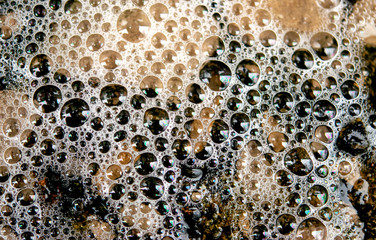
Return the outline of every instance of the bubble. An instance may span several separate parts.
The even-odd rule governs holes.
[[[53,10],[58,10],[61,6],[61,0],[50,0],[48,6]]]
[[[179,110],[182,104],[182,101],[176,96],[172,96],[168,98],[166,103],[167,107],[170,111],[175,111]]]
[[[203,89],[202,89],[200,85],[194,83],[189,85],[188,85],[186,89],[186,95],[187,97],[190,102],[198,104],[203,102],[205,99],[205,93]]]
[[[291,171],[293,173],[299,176],[305,176],[309,174],[313,169],[313,162],[310,157],[308,153],[304,148],[300,147],[291,150],[285,155],[284,162],[285,167]]]
[[[329,127],[325,125],[321,125],[316,128],[315,133],[316,138],[325,143],[329,143],[333,142],[334,138],[334,134],[332,129]]]
[[[267,227],[264,225],[261,224],[256,226],[252,229],[251,237],[252,236],[254,240],[257,240],[268,239],[269,235],[269,233]]]
[[[32,204],[36,199],[37,198],[36,195],[35,191],[29,188],[28,188],[21,190],[17,195],[17,200],[21,206],[28,206]]]
[[[292,62],[297,68],[305,70],[310,69],[314,66],[314,60],[312,55],[308,50],[304,49],[299,49],[295,51],[292,56]]]
[[[147,76],[141,81],[140,86],[140,88],[143,93],[148,97],[153,98],[157,97],[161,92],[163,88],[163,84],[161,80],[157,77],[153,76]]]
[[[176,139],[173,143],[171,147],[172,151],[174,155],[177,159],[182,160],[186,159],[190,154],[192,151],[192,146],[190,142],[190,141],[183,139]]]
[[[295,193],[291,193],[286,199],[286,205],[291,208],[295,208],[296,207],[302,203],[302,198],[298,193],[294,192]]]
[[[24,147],[26,147],[30,148],[34,146],[38,140],[38,136],[36,132],[32,130],[28,129],[26,130],[24,130],[20,137],[20,141]]]
[[[292,233],[295,229],[297,225],[296,224],[296,220],[294,216],[289,214],[283,214],[278,217],[276,222],[277,228],[280,233],[284,235],[288,235]]]
[[[188,137],[194,139],[198,138],[201,134],[203,131],[203,125],[201,121],[199,120],[189,120],[184,124],[184,128],[187,133]]]
[[[260,27],[264,27],[269,25],[271,21],[271,14],[266,10],[262,9],[258,9],[255,13],[255,18],[256,22]]]
[[[326,240],[327,238],[327,229],[325,225],[322,222],[315,218],[309,218],[300,223],[300,224],[297,229],[296,235],[296,239],[299,240]]]
[[[84,57],[79,60],[79,66],[82,71],[87,72],[91,70],[94,62],[92,58],[89,56],[85,57]]]
[[[231,80],[231,71],[229,67],[225,64],[223,62],[217,61],[211,60],[213,61],[208,61],[203,64],[200,70],[199,76],[201,81],[202,81],[208,85],[211,90],[216,91],[222,91],[226,89],[229,85]]]
[[[273,104],[277,111],[283,113],[285,113],[289,111],[293,108],[293,104],[294,104],[292,95],[290,93],[286,92],[278,92],[273,98]]]
[[[293,47],[297,46],[300,42],[300,37],[298,33],[294,31],[291,31],[287,32],[284,36],[284,42],[287,46],[292,47]]]
[[[316,159],[316,160],[320,161],[324,161],[328,158],[329,154],[329,152],[326,146],[320,143],[316,142],[312,142],[310,145],[310,148]]]
[[[328,121],[332,119],[336,116],[337,112],[337,111],[334,105],[333,104],[326,100],[318,100],[314,105],[312,109],[312,112],[315,118],[320,121]]]
[[[150,142],[149,138],[139,135],[135,135],[131,140],[132,147],[135,151],[139,152],[147,149],[150,143]]]
[[[18,135],[21,129],[21,123],[18,119],[12,118],[8,118],[8,119],[4,121],[3,126],[3,133],[8,137],[14,137]]]
[[[250,119],[246,114],[242,113],[236,113],[234,114],[233,114],[230,120],[230,124],[232,129],[241,134],[242,134],[246,133],[249,129],[251,124]]]
[[[64,104],[61,110],[60,115],[61,119],[65,125],[69,126],[70,127],[79,127],[83,125],[89,119],[90,113],[89,105],[83,100],[81,99],[76,98],[68,101]]]
[[[273,30],[267,30],[262,32],[261,31],[259,38],[262,45],[266,47],[271,47],[275,45],[277,41],[277,37]]]
[[[294,181],[294,180],[293,176],[286,171],[284,170],[278,170],[275,175],[275,179],[278,185],[283,186],[283,187],[291,185]]]
[[[211,144],[207,142],[201,141],[199,142],[197,142],[194,146],[194,153],[197,158],[201,160],[205,160],[211,157],[214,151],[214,150]]]
[[[329,174],[329,170],[327,166],[325,165],[321,165],[323,166],[318,167],[315,172],[316,172],[316,173],[319,177],[324,178]]]
[[[144,117],[144,126],[149,129],[152,133],[152,134],[157,135],[161,133],[166,130],[169,124],[170,119],[168,114],[164,109],[158,108],[150,108],[145,112]]]
[[[58,109],[61,101],[62,101],[62,95],[60,89],[52,85],[47,85],[41,87],[36,90],[33,97],[33,101],[34,105],[40,112],[45,113],[49,113],[54,111]]]
[[[218,119],[211,122],[208,129],[209,133],[210,136],[213,142],[217,143],[221,143],[227,140],[229,136],[229,127],[227,124],[227,123],[220,119]]]
[[[71,75],[69,71],[63,68],[58,69],[55,73],[53,79],[58,83],[59,83],[63,84],[69,82],[71,79]]]
[[[99,61],[102,66],[106,69],[110,69],[111,70],[117,68],[122,62],[122,57],[118,52],[111,50],[106,50],[100,54]]]
[[[126,189],[124,185],[120,184],[114,184],[110,187],[109,192],[109,193],[112,199],[115,200],[119,200],[125,195],[126,191]]]
[[[312,48],[315,52],[318,57],[323,60],[329,60],[333,58],[336,54],[338,50],[338,45],[337,41],[331,34],[324,32],[319,32],[312,36],[310,43]]]
[[[151,24],[149,19],[147,15],[142,10],[138,9],[129,9],[120,14],[117,21],[117,29],[123,38],[128,41],[132,43],[136,43],[140,42],[145,39],[149,31]]]
[[[50,139],[46,139],[42,141],[40,145],[40,150],[43,155],[50,156],[54,154],[57,150],[57,147],[54,141]]]
[[[0,166],[0,182],[2,183],[6,182],[9,178],[10,177],[10,173],[8,169],[8,167],[4,166]]]
[[[155,21],[160,22],[166,19],[168,19],[167,18],[169,14],[168,8],[163,4],[161,3],[156,3],[150,7],[150,12],[153,17]]]
[[[319,214],[319,215],[321,218],[322,219],[325,221],[329,221],[331,220],[333,216],[333,212],[332,211],[329,207],[327,207],[320,209]]]
[[[237,77],[243,84],[247,86],[251,86],[255,85],[258,81],[261,75],[259,66],[253,60],[245,59],[246,60],[242,60],[237,66],[235,72]]]
[[[64,12],[67,14],[76,14],[80,12],[81,12],[82,8],[82,3],[80,1],[76,0],[69,0],[65,3],[64,8]]]
[[[328,192],[326,188],[320,185],[313,185],[315,186],[311,187],[307,193],[307,196],[309,203],[315,207],[320,207],[324,205],[325,205],[328,200]]]
[[[140,184],[140,189],[143,194],[148,198],[154,200],[158,199],[162,197],[164,193],[164,186],[163,182],[159,178],[153,177],[149,177],[143,179]]]
[[[103,103],[107,106],[111,107],[115,106],[119,106],[123,104],[126,100],[127,93],[127,89],[121,85],[115,84],[111,84],[102,88],[100,94],[100,98]],[[123,114],[127,114],[125,113],[123,112]]]
[[[34,16],[43,18],[44,17],[46,16],[47,12],[46,8],[42,5],[36,5],[33,10],[34,14]]]
[[[104,45],[105,44],[105,40],[103,36],[99,34],[91,34],[87,39],[86,43],[86,47],[91,51],[97,51],[101,49]]]
[[[224,43],[222,39],[220,37],[216,36],[211,36],[204,41],[202,47],[202,51],[206,56],[211,57],[217,57],[223,54],[225,49]]]
[[[135,94],[137,95],[133,95],[130,102],[131,102],[131,106],[136,109],[139,110],[139,109],[143,109],[145,107],[146,103],[146,99],[141,95]]]
[[[289,138],[284,134],[279,132],[274,132],[270,133],[267,139],[268,144],[271,149],[276,152],[281,152],[285,150],[288,145]]]
[[[143,153],[139,155],[135,158],[134,165],[135,170],[141,175],[147,175],[151,173],[156,169],[158,162],[158,161],[154,154],[147,152],[149,153]]]
[[[359,86],[355,81],[351,80],[347,80],[342,84],[340,88],[343,96],[347,99],[349,100],[354,99],[359,95]]]
[[[44,54],[41,54],[34,56],[30,63],[30,72],[36,77],[41,77],[47,75],[50,71],[53,64],[52,59],[46,55]]]

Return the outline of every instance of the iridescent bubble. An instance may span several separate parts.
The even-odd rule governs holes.
[[[305,220],[298,226],[298,228],[296,234],[296,239],[299,240],[327,240],[327,229],[325,225],[322,222],[315,218],[309,218]]]
[[[280,233],[284,235],[288,235],[292,233],[295,230],[296,226],[296,219],[293,215],[287,214],[283,214],[278,217],[276,222],[277,228]]]
[[[321,207],[327,203],[329,197],[328,192],[326,188],[320,185],[315,185],[309,189],[307,193],[307,198],[310,204],[315,207]]]
[[[293,173],[299,176],[305,176],[309,174],[313,169],[313,162],[310,157],[308,153],[304,148],[300,147],[291,150],[285,155],[284,162],[285,167],[291,171]]]

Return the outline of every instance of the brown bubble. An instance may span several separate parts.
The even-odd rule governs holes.
[[[123,60],[122,56],[117,52],[112,50],[108,50],[103,52],[102,52],[99,58],[99,61],[102,66],[106,69],[114,69],[118,67],[118,66],[122,64],[122,60]]]
[[[103,47],[105,42],[105,40],[103,36],[99,34],[93,34],[89,36],[86,42],[86,44],[87,48],[91,51],[97,51]]]
[[[115,164],[113,165],[109,166],[106,171],[106,175],[109,179],[114,180],[119,179],[121,176],[122,178],[123,172],[120,166]]]
[[[142,10],[138,9],[128,9],[121,14],[118,18],[117,23],[117,29],[120,33],[123,38],[129,42],[136,43],[140,42],[145,39],[148,33],[149,29],[151,25],[150,21],[147,15]]]
[[[153,17],[155,21],[160,22],[164,20],[168,17],[169,12],[167,7],[164,4],[160,3],[156,3],[150,7],[150,12]]]

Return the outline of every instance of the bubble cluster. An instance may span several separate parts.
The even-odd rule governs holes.
[[[308,1],[288,0],[284,6],[274,0],[228,1],[145,0],[119,1],[96,0],[0,1],[0,239],[256,239],[359,239],[363,237],[364,220],[358,221],[353,188],[363,189],[359,181],[361,161],[374,151],[376,120],[375,110],[369,106],[369,73],[362,58],[363,41],[357,36],[364,31],[364,24],[372,18],[362,20],[354,7],[347,1]]]

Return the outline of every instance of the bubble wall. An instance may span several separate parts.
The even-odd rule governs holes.
[[[173,240],[282,239],[315,240],[376,239],[376,38],[376,0],[142,0],[0,0],[0,240],[45,240],[49,239],[72,240],[96,239],[101,240]]]

